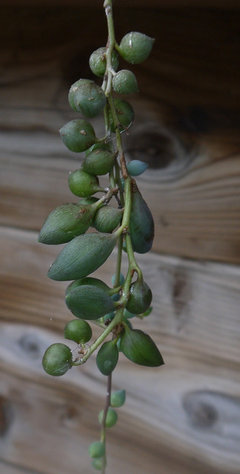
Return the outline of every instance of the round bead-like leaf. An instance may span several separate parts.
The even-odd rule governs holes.
[[[103,375],[108,375],[113,371],[117,364],[118,360],[118,355],[119,355],[117,346],[116,345],[113,341],[108,341],[103,344],[98,352],[96,360],[97,366],[100,371]]]
[[[64,344],[60,343],[55,343],[48,347],[44,355],[42,360],[42,364],[44,369],[49,375],[56,376],[60,376],[65,374],[72,366],[72,353],[69,347]]]
[[[132,71],[123,69],[117,72],[113,77],[112,84],[113,84],[113,88],[116,93],[123,94],[129,94],[138,92],[138,86],[136,77]]]
[[[106,98],[102,88],[97,85],[94,81],[86,79],[80,79],[73,84],[70,89],[68,98],[70,106],[77,112],[81,113],[87,117],[94,117],[100,113],[103,109],[106,103]]]
[[[107,412],[106,421],[105,423],[107,428],[111,428],[113,426],[117,423],[118,417],[117,413],[113,408],[109,407]],[[105,411],[101,410],[98,417],[99,423],[102,424],[104,413],[104,412]]]
[[[128,163],[127,162],[127,167],[128,173],[132,176],[138,176],[142,174],[148,168],[148,164],[142,161],[138,160],[133,160]]]
[[[128,302],[126,306],[126,309],[131,312],[129,313],[136,314],[140,314],[145,312],[149,307],[151,303],[152,299],[152,294],[151,290],[147,284],[142,280],[138,280],[130,285],[130,293]]]
[[[133,330],[128,327],[126,327],[122,336],[121,335],[120,349],[128,359],[135,363],[140,365],[152,367],[161,366],[164,362],[162,357],[156,345],[149,335],[146,334],[142,331],[137,329]]]
[[[132,64],[139,64],[147,59],[153,47],[154,39],[146,35],[139,32],[128,32],[122,39],[119,46],[119,52],[124,59],[128,62]]]
[[[133,123],[134,119],[134,111],[131,105],[126,101],[121,99],[115,98],[114,101],[114,105],[119,123],[120,125],[120,129],[123,130],[129,128],[132,123]],[[113,120],[111,112],[109,112],[109,116],[110,128],[112,132],[114,132],[116,128],[116,127]]]
[[[67,296],[70,292],[71,291],[76,288],[83,285],[87,285],[95,287],[97,287],[103,290],[109,295],[110,289],[107,284],[99,279],[91,277],[85,277],[74,281],[69,285],[68,286],[66,290],[65,296]]]
[[[86,172],[90,174],[97,175],[102,175],[106,174],[110,172],[114,164],[115,160],[115,153],[109,151],[103,148],[97,147],[99,148],[95,148],[92,152],[88,153],[84,160],[82,164],[82,169]]]
[[[78,169],[69,174],[68,182],[69,186],[69,187],[72,193],[80,197],[86,197],[96,193],[97,192],[101,190],[98,179],[96,176],[91,175],[87,173],[81,169]]]
[[[84,151],[94,144],[96,140],[95,132],[91,124],[84,120],[76,119],[69,122],[62,127],[59,132],[62,139],[64,143],[68,149],[74,152],[80,152]]]
[[[103,442],[98,441],[91,443],[91,445],[89,447],[89,456],[92,458],[100,458],[104,456],[105,452],[105,446]]]
[[[86,277],[102,265],[107,259],[111,253],[117,241],[117,236],[114,234],[88,233],[74,238],[71,242],[67,243],[50,268],[48,274],[49,278],[60,281],[75,280]]]
[[[64,332],[64,337],[67,339],[75,341],[78,344],[83,344],[87,342],[91,339],[92,335],[92,330],[90,326],[87,322],[83,320],[76,319],[71,321],[70,321],[65,325]]]
[[[106,58],[105,54],[106,52],[106,48],[104,47],[100,47],[92,53],[89,60],[89,64],[90,68],[95,75],[101,78],[104,74],[106,69]],[[117,52],[113,49],[112,56],[112,66],[114,70],[117,70],[118,66],[118,56]]]
[[[123,213],[123,209],[118,209],[108,206],[104,206],[98,210],[93,221],[92,225],[100,232],[110,233],[111,232],[120,224],[122,217]]]
[[[117,390],[119,391],[112,392],[110,402],[111,400],[111,406],[114,407],[121,407],[125,403],[126,395],[126,391],[124,390]]]

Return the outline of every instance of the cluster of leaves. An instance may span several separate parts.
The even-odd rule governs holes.
[[[151,313],[152,292],[143,278],[143,274],[136,261],[134,253],[146,253],[151,249],[154,235],[154,225],[152,215],[133,178],[146,170],[146,164],[137,160],[126,164],[122,147],[121,133],[130,127],[134,119],[134,112],[132,106],[117,95],[134,93],[138,91],[137,79],[131,70],[123,69],[117,71],[119,64],[119,54],[128,63],[137,64],[145,60],[150,53],[154,40],[142,33],[132,32],[125,35],[119,45],[116,42],[112,26],[109,31],[109,39],[106,47],[101,47],[92,53],[89,60],[90,67],[95,76],[104,78],[101,86],[89,79],[80,79],[71,86],[68,97],[71,108],[84,117],[72,120],[61,128],[60,135],[67,148],[73,152],[85,152],[81,167],[69,174],[68,184],[72,193],[80,199],[76,202],[63,204],[52,211],[47,218],[40,232],[39,241],[46,244],[66,244],[50,268],[48,274],[51,279],[61,281],[71,281],[66,290],[65,303],[75,318],[67,323],[64,329],[64,337],[79,344],[79,356],[74,360],[72,351],[66,344],[56,343],[49,346],[43,357],[43,368],[49,375],[58,376],[65,374],[71,367],[83,364],[97,348],[96,365],[102,374],[109,377],[117,365],[120,350],[131,362],[145,366],[155,367],[163,364],[163,359],[157,347],[149,335],[138,329],[131,327],[134,316],[142,318]],[[101,280],[88,276],[105,262],[112,252],[118,243],[118,254],[116,270],[112,280],[112,288]],[[112,427],[117,421],[117,414],[113,407],[120,407],[125,402],[125,391],[119,391],[112,394],[107,409],[99,414],[99,422],[106,427]],[[96,469],[102,470],[105,462],[105,440],[95,441],[88,450]],[[92,124],[85,119],[94,117],[104,113],[106,132],[105,137],[97,138]],[[121,274],[122,250],[127,252],[129,265],[126,277]],[[103,328],[101,335],[91,343],[92,330],[88,320]],[[113,26],[111,2],[105,0],[105,8],[108,20],[108,25]],[[103,188],[99,182],[99,177],[109,174],[109,187]],[[96,231],[86,233],[89,227],[93,227]],[[93,197],[97,193],[103,194],[100,198]],[[113,201],[117,203],[117,207],[112,205]]]

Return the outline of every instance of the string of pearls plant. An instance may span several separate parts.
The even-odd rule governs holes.
[[[121,407],[125,400],[125,390],[111,391],[112,373],[117,364],[120,350],[130,361],[144,366],[157,367],[164,363],[158,348],[148,334],[131,326],[134,318],[144,318],[151,313],[152,292],[143,277],[142,271],[135,258],[135,253],[146,253],[151,249],[154,235],[154,224],[151,212],[141,194],[134,178],[144,172],[147,166],[144,162],[136,160],[126,163],[122,141],[122,133],[130,127],[134,119],[133,106],[118,96],[138,92],[137,80],[133,72],[127,69],[118,70],[120,55],[127,63],[136,64],[143,62],[150,54],[154,40],[144,34],[137,32],[127,33],[121,40],[120,44],[116,43],[111,0],[105,0],[104,5],[108,29],[108,39],[106,47],[100,47],[91,54],[89,62],[90,68],[97,77],[102,79],[101,87],[89,79],[80,79],[71,86],[68,97],[71,108],[77,113],[84,117],[71,120],[60,129],[61,138],[68,149],[76,153],[85,152],[85,157],[80,168],[70,173],[68,182],[71,192],[80,199],[74,203],[63,204],[52,211],[47,218],[39,234],[39,242],[47,244],[66,244],[50,268],[48,274],[49,278],[60,281],[71,281],[66,290],[65,304],[76,318],[68,322],[64,329],[64,338],[75,341],[78,346],[78,355],[74,360],[72,350],[64,343],[56,343],[48,347],[43,357],[43,369],[52,376],[63,376],[71,367],[83,365],[93,353],[97,350],[96,361],[98,369],[107,379],[107,393],[105,407],[99,414],[99,422],[101,426],[100,439],[89,446],[89,453],[94,468],[105,474],[107,465],[106,448],[106,429],[112,427],[117,421],[118,416],[115,408]],[[107,260],[116,245],[118,246],[116,264],[111,287],[99,279],[89,276]],[[97,138],[93,126],[85,119],[94,117],[103,113],[106,133],[104,137]],[[92,329],[88,321],[97,324],[102,330],[100,336],[92,342]],[[121,271],[123,250],[127,253],[128,269],[124,277]],[[109,185],[104,189],[99,182],[99,176],[109,175]],[[85,233],[89,227],[95,228],[94,232]],[[102,193],[100,198],[92,197],[96,193]],[[112,206],[113,199],[117,203],[117,207]]]

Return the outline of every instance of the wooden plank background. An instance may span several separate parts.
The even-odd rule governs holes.
[[[119,422],[111,432],[108,473],[152,474],[237,474],[240,470],[240,382],[239,378],[240,292],[240,216],[239,59],[240,55],[239,34],[240,15],[237,10],[204,8],[158,9],[126,6],[121,2],[121,9],[116,6],[118,37],[134,28],[156,37],[153,54],[147,62],[134,68],[142,94],[132,100],[136,113],[135,124],[124,139],[128,158],[139,158],[149,162],[149,170],[137,181],[153,212],[157,230],[152,253],[137,257],[154,294],[154,311],[150,318],[134,325],[151,334],[164,356],[165,366],[160,369],[146,369],[135,366],[122,357],[114,379],[114,389],[127,388],[127,403],[119,412]],[[0,310],[0,471],[4,474],[88,474],[92,472],[87,453],[88,444],[98,437],[97,414],[104,404],[105,382],[96,369],[94,357],[83,367],[72,370],[61,379],[53,379],[42,372],[41,359],[45,348],[54,341],[61,341],[63,328],[70,315],[64,304],[64,284],[48,280],[45,273],[60,248],[37,244],[37,234],[45,217],[56,205],[74,200],[67,186],[67,172],[78,167],[79,156],[64,149],[57,131],[68,119],[75,118],[67,103],[68,86],[80,77],[91,77],[87,63],[90,52],[105,43],[105,20],[100,8],[97,16],[87,7],[0,7],[0,67],[0,245],[1,251],[0,284],[1,301]],[[114,256],[95,274],[109,283],[113,272]],[[102,133],[101,119],[93,120],[98,136]]]

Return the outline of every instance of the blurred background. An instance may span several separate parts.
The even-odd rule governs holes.
[[[119,422],[109,433],[109,474],[236,474],[240,472],[240,265],[240,67],[240,6],[238,1],[196,0],[120,0],[114,2],[116,35],[118,40],[128,31],[139,31],[156,38],[152,54],[146,62],[131,68],[137,77],[141,94],[129,98],[135,109],[136,121],[124,138],[127,158],[149,162],[149,168],[138,180],[139,188],[154,214],[156,233],[152,253],[137,256],[154,295],[154,311],[146,321],[134,324],[154,337],[165,360],[165,366],[158,369],[137,367],[122,357],[113,377],[113,388],[127,390],[127,402],[119,411]],[[0,5],[0,270],[0,473],[5,474],[89,474],[93,472],[87,452],[88,445],[99,437],[97,414],[104,404],[106,380],[97,370],[94,356],[83,367],[73,369],[63,377],[56,379],[44,374],[40,359],[49,344],[62,341],[63,327],[71,316],[64,303],[65,283],[51,282],[45,275],[60,248],[37,244],[38,232],[46,216],[57,205],[74,200],[67,186],[68,172],[79,167],[79,155],[65,149],[57,130],[76,115],[68,105],[67,96],[70,85],[79,78],[93,78],[87,60],[93,50],[106,44],[107,32],[102,2],[96,0],[26,1],[8,0]],[[114,254],[95,275],[109,283],[114,272]],[[99,137],[103,128],[101,117],[92,121]],[[123,61],[120,67],[128,67]]]

